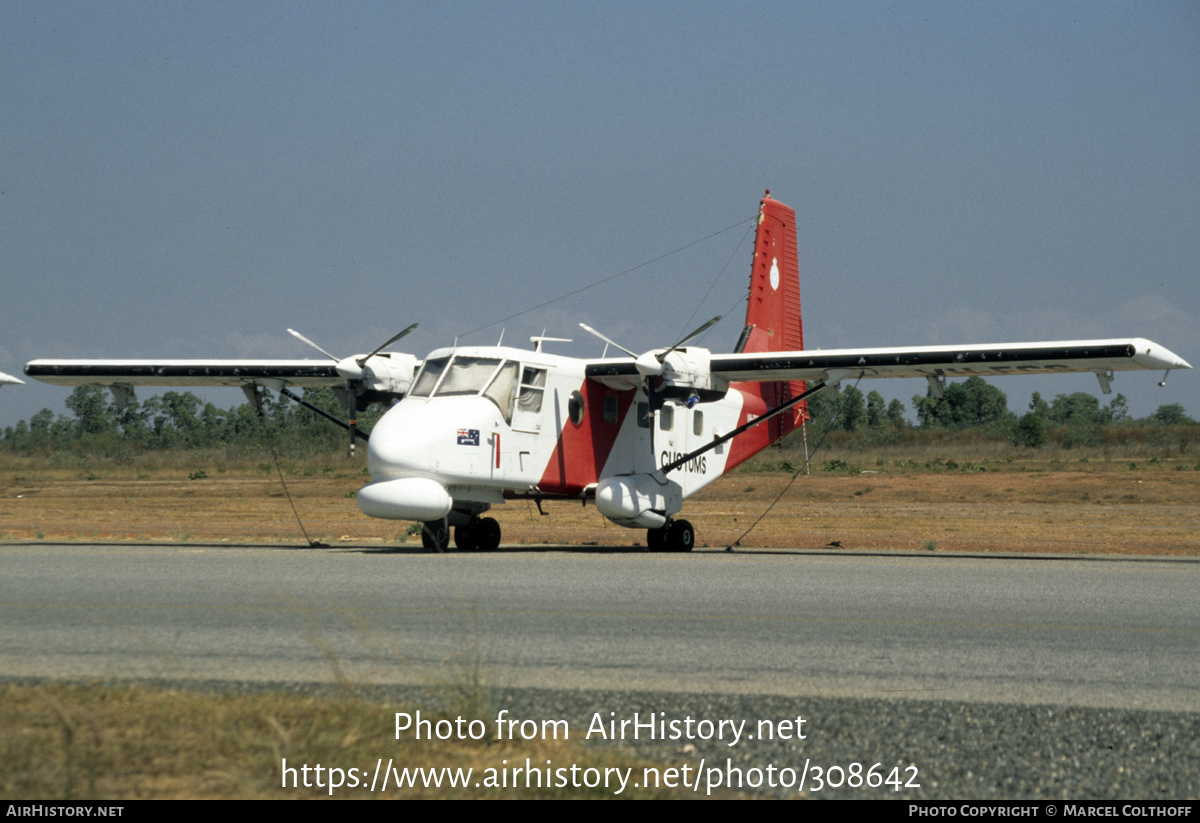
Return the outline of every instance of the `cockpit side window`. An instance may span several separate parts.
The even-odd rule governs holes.
[[[450,358],[446,357],[426,360],[418,377],[409,393],[413,396],[422,397],[427,397],[431,395]]]
[[[514,388],[516,383],[518,364],[512,361],[505,361],[503,365],[497,372],[482,394],[494,402],[502,413],[507,424],[511,424]]]

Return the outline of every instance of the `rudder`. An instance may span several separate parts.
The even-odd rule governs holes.
[[[745,327],[737,352],[797,351],[803,349],[803,339],[795,210],[769,196],[769,189],[761,202],[756,233]],[[741,389],[759,394],[770,409],[805,391],[805,381],[780,381]],[[789,433],[808,416],[804,402],[768,422],[772,442]]]

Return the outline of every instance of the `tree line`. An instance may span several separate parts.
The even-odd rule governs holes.
[[[23,453],[56,451],[67,449],[111,454],[140,450],[231,448],[255,452],[269,445],[292,457],[345,449],[347,432],[288,399],[263,394],[260,405],[261,413],[247,402],[224,410],[190,392],[172,391],[123,404],[117,402],[105,388],[83,385],[75,389],[64,403],[71,415],[55,415],[49,408],[2,430],[0,449]],[[304,399],[344,420],[347,412],[330,388],[304,390]],[[380,414],[377,410],[358,415],[358,424],[368,432]]]
[[[1009,410],[1007,398],[1002,391],[978,377],[970,377],[963,381],[946,385],[942,397],[913,395],[912,401],[917,421],[915,428],[955,430],[979,429],[1017,445],[1039,448],[1049,442],[1051,429],[1058,429],[1064,446],[1100,444],[1104,427],[1115,425],[1149,425],[1170,426],[1195,424],[1180,404],[1163,404],[1147,418],[1136,420],[1130,415],[1126,398],[1119,393],[1103,407],[1095,396],[1082,392],[1058,395],[1048,402],[1037,391],[1033,394],[1028,411],[1021,415]],[[854,385],[838,386],[831,391],[818,392],[807,400],[811,425],[847,431],[872,432],[895,431],[910,427],[903,402],[895,398],[889,403],[874,389],[865,394]]]
[[[171,391],[121,405],[102,387],[77,387],[64,403],[71,415],[55,415],[49,408],[2,430],[0,449],[21,453],[70,449],[110,454],[139,450],[230,448],[258,451],[268,444],[291,456],[324,453],[345,448],[346,432],[288,399],[263,396],[260,415],[248,402],[224,410],[190,392]],[[875,390],[864,393],[853,384],[819,392],[807,400],[811,426],[855,432],[885,434],[910,428],[959,430],[982,429],[989,435],[1034,448],[1047,444],[1053,429],[1064,446],[1099,444],[1105,427],[1117,425],[1195,425],[1181,404],[1162,405],[1146,419],[1132,419],[1125,396],[1118,394],[1105,406],[1088,393],[1061,394],[1048,401],[1034,392],[1028,411],[1020,415],[1009,410],[1005,394],[979,377],[946,385],[942,398],[913,395],[916,424],[908,422],[906,405],[896,398],[888,402]],[[344,419],[345,409],[330,388],[304,390],[304,400]],[[358,416],[358,424],[368,432],[382,413],[375,407]]]

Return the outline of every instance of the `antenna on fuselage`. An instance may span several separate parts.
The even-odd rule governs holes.
[[[572,339],[552,337],[545,336],[543,332],[543,335],[535,336],[530,337],[530,341],[534,343],[534,352],[538,353],[542,351],[544,341],[545,342],[573,342]]]

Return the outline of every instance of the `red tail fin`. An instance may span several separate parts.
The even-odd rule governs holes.
[[[746,323],[749,334],[742,351],[750,352],[803,350],[797,238],[794,210],[769,196],[769,191],[761,202],[754,249]]]
[[[761,202],[754,249],[745,329],[738,351],[753,352],[803,350],[797,235],[794,210],[769,196],[769,190]],[[774,407],[803,392],[806,384],[802,381],[759,383],[757,391],[769,407]],[[793,409],[778,416],[768,423],[772,442],[792,431],[808,414],[802,403]],[[747,385],[742,391],[755,391]]]

